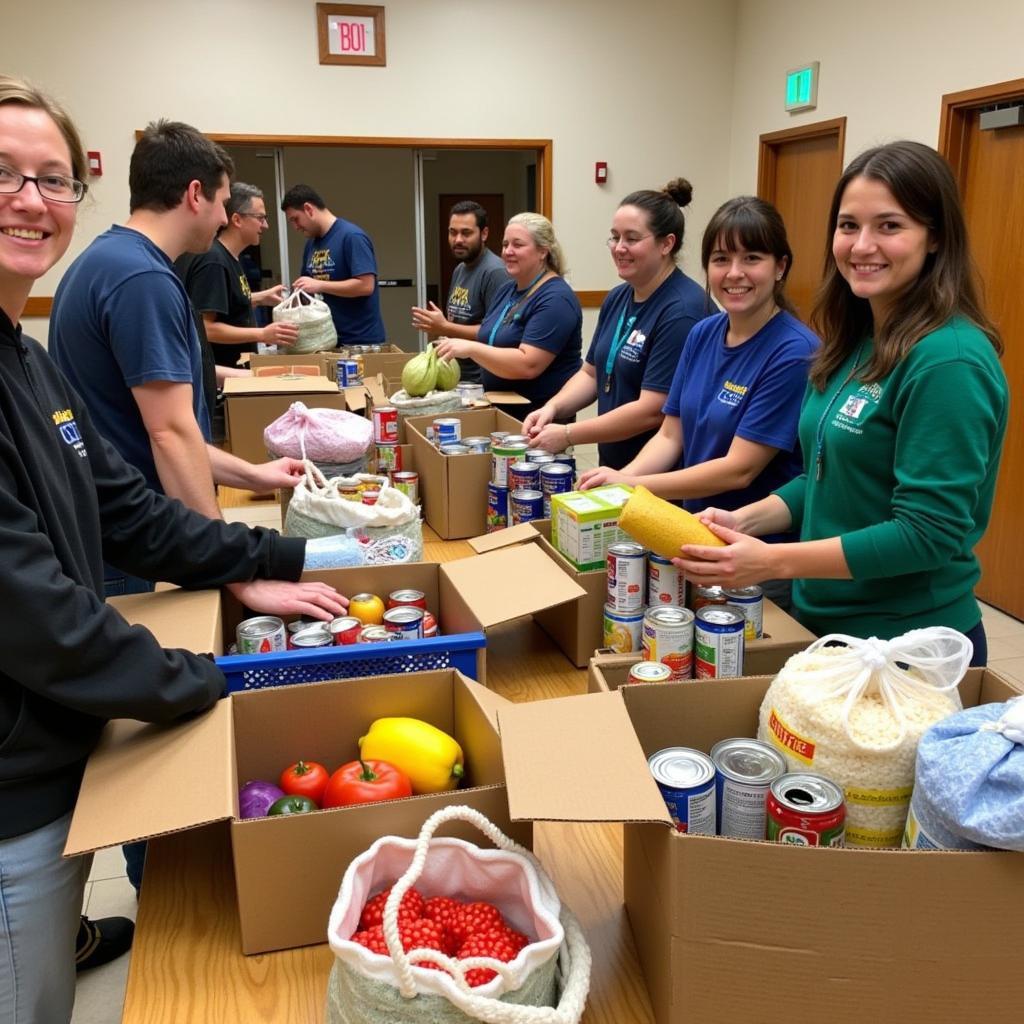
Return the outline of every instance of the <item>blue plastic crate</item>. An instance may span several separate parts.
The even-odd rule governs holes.
[[[453,668],[473,679],[477,678],[477,652],[486,646],[485,634],[477,632],[388,643],[347,645],[255,655],[233,655],[217,657],[215,661],[227,678],[226,693],[343,678],[397,674]]]

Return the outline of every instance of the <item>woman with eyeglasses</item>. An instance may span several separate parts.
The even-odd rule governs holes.
[[[597,443],[601,465],[620,469],[633,460],[662,422],[662,407],[689,330],[708,313],[708,303],[702,288],[675,265],[683,242],[685,223],[682,209],[692,201],[692,187],[680,177],[659,190],[640,190],[625,196],[614,216],[608,244],[616,270],[623,283],[611,291],[602,304],[595,333],[582,368],[544,406],[527,417],[524,426],[533,446],[558,453],[572,444]],[[560,425],[596,399],[598,416],[570,425]]]
[[[755,197],[740,197],[727,201],[712,217],[702,239],[702,262],[710,293],[724,311],[699,322],[689,334],[663,408],[664,419],[658,431],[631,462],[618,471],[602,466],[581,475],[582,490],[610,482],[640,484],[694,512],[712,505],[729,509],[757,500],[801,473],[797,426],[810,361],[820,342],[796,317],[784,291],[792,255],[781,216],[773,206]],[[764,592],[777,603],[788,606],[790,585],[768,581]],[[781,531],[770,540],[787,539]]]
[[[514,391],[527,399],[527,405],[517,404],[502,408],[519,419],[544,405],[580,367],[582,311],[577,297],[563,276],[566,262],[550,221],[538,213],[527,212],[514,215],[506,226],[502,244],[502,258],[511,280],[503,291],[499,292],[480,326],[477,341],[443,338],[436,343],[439,356],[471,359],[481,367],[482,383],[487,391]]]

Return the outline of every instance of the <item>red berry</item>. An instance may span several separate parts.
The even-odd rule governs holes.
[[[452,933],[454,941],[461,945],[472,935],[487,928],[503,925],[504,920],[499,910],[491,904],[484,902],[475,902],[462,905],[456,912],[453,920],[449,927]]]
[[[442,927],[434,922],[424,919],[405,919],[399,922],[399,935],[404,952],[408,952],[416,948],[431,949],[446,952]],[[378,924],[366,929],[358,931],[351,936],[351,941],[359,943],[371,951],[383,956],[389,956],[382,926]],[[418,962],[418,966],[436,966],[425,962]]]
[[[503,925],[502,926],[480,931],[473,934],[462,944],[457,955],[459,959],[467,959],[471,957],[489,957],[506,962],[513,961],[521,948],[516,937],[524,939],[526,938]],[[496,976],[496,972],[489,968],[474,968],[466,973],[466,982],[473,988],[487,983]]]
[[[375,925],[381,925],[384,907],[391,891],[390,887],[370,898],[364,906],[359,922],[359,928],[363,930],[371,928]],[[422,916],[424,901],[420,893],[412,887],[404,895],[399,907],[398,916],[399,922],[409,919],[418,919]]]

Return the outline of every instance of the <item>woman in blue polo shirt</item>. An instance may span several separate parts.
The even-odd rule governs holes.
[[[479,327],[478,341],[448,338],[438,339],[437,352],[443,358],[471,359],[480,366],[483,385],[488,391],[514,391],[526,398],[529,404],[507,406],[506,411],[519,418],[543,406],[580,367],[582,312],[578,299],[564,278],[564,257],[549,220],[537,213],[520,213],[509,219],[502,242],[502,258],[511,280],[499,294]]]
[[[662,408],[687,335],[695,323],[707,315],[710,306],[702,288],[675,265],[683,240],[685,223],[682,210],[692,199],[692,187],[680,177],[659,190],[637,190],[624,198],[613,218],[608,244],[617,272],[624,283],[612,290],[603,302],[594,336],[582,368],[541,408],[527,417],[524,426],[533,446],[559,453],[571,443],[598,443],[600,464],[619,469],[633,460],[662,423]],[[579,423],[559,425],[596,399],[598,416]]]

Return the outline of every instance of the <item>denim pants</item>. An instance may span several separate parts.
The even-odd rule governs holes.
[[[50,824],[22,836],[0,841],[0,1020],[14,1024],[65,1024],[70,1021],[75,993],[75,946],[86,883],[93,856],[62,858],[71,819],[70,813]]]

